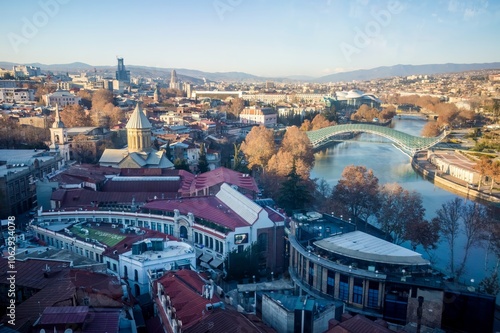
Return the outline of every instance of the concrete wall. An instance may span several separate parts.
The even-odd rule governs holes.
[[[268,325],[272,327],[279,333],[284,333],[293,332],[294,318],[293,312],[288,313],[281,305],[270,298],[266,295],[263,295],[262,304],[262,320]]]

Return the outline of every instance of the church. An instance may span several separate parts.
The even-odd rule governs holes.
[[[143,110],[138,102],[126,126],[127,132],[127,148],[119,149],[106,149],[98,162],[100,166],[109,166],[119,168],[166,168],[173,169],[174,165],[166,156],[165,151],[157,151],[152,147],[151,138],[151,130],[152,126]]]

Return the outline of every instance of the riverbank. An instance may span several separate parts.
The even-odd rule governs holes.
[[[431,181],[436,185],[452,192],[460,195],[468,199],[476,199],[492,203],[499,204],[500,202],[500,193],[494,193],[491,195],[473,188],[465,181],[444,173],[439,170],[427,160],[427,153],[425,150],[414,155],[411,162],[412,168],[426,179]]]

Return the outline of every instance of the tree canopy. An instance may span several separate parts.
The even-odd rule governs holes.
[[[268,129],[265,126],[261,125],[252,128],[241,145],[241,150],[245,155],[249,169],[256,168],[265,169],[271,156],[276,153],[275,152],[274,134],[272,130]]]
[[[368,216],[375,212],[376,208],[378,205],[378,194],[379,190],[378,183],[378,178],[374,175],[372,169],[368,170],[366,167],[350,165],[343,170],[341,178],[334,188],[332,195],[332,200],[336,201],[347,207],[348,212],[355,221],[358,218],[366,220]]]

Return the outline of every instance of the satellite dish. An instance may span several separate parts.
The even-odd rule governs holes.
[[[40,331],[40,333],[46,333],[45,329],[42,328]]]

